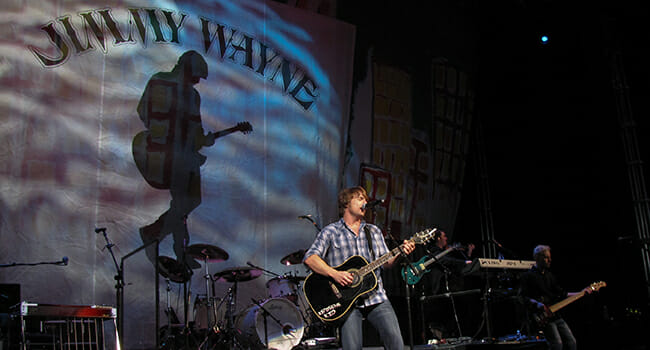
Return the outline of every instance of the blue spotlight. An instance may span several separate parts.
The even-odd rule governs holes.
[[[540,38],[541,43],[544,44],[548,44],[549,40],[549,37],[546,35],[542,35]]]

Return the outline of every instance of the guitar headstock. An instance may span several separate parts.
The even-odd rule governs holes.
[[[606,282],[602,281],[598,281],[600,282],[595,282],[591,284],[587,287],[592,289],[592,291],[598,291],[600,288],[605,287],[606,287]]]
[[[435,228],[431,229],[426,229],[422,231],[416,233],[412,236],[411,241],[416,244],[424,244],[433,238],[438,230]]]
[[[247,134],[253,131],[252,125],[249,122],[245,121],[243,122],[239,122],[235,127],[236,130],[240,131],[245,134]]]

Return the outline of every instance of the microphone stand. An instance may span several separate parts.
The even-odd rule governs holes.
[[[257,266],[251,263],[252,262],[247,262],[247,265],[256,269],[258,269],[276,277],[281,277],[282,275],[276,273],[265,269],[259,266]]]
[[[321,230],[320,226],[311,218],[311,215],[301,215],[303,216],[299,216],[299,218],[308,220],[309,221],[313,224],[317,231],[318,232],[322,231]]]
[[[449,283],[448,283],[450,273],[449,269],[445,267],[444,269],[445,273],[445,289],[450,299],[458,331],[458,337],[462,339],[462,332],[457,312],[456,308],[455,303],[454,297],[449,288]]]
[[[409,285],[405,279],[404,283],[405,287],[405,294],[407,306],[407,312],[409,332],[409,341],[410,349],[414,349],[413,321],[412,323],[411,295],[411,290],[412,286]],[[401,246],[395,239],[392,235],[389,228],[388,232],[388,236],[393,243],[396,244],[401,256],[405,259],[406,263],[409,267],[414,273],[417,271],[410,260],[407,255],[403,250]]]
[[[112,249],[115,245],[111,243],[108,237],[106,232],[106,228],[98,228],[94,230],[97,233],[102,233],[105,240],[107,244],[103,247],[108,250],[113,260],[116,270],[116,275],[113,277],[116,281],[115,289],[116,287],[116,308],[118,312],[117,323],[118,334],[121,333],[122,321],[121,317],[123,316],[123,291],[124,287],[123,270],[118,263],[114,253]]]
[[[266,309],[257,301],[253,298],[251,298],[252,302],[258,306],[264,312],[263,317],[264,315],[264,322],[265,344],[268,349],[269,347],[268,338],[267,317],[270,316],[273,321],[279,325],[283,335],[289,334],[293,337],[295,337],[291,332],[291,327],[288,332],[287,330],[286,332],[285,327],[282,323],[282,322]]]
[[[432,260],[436,263],[441,267],[444,273],[444,277],[445,289],[446,293],[443,294],[449,298],[452,306],[452,310],[454,314],[454,317],[456,324],[458,330],[459,338],[462,338],[462,332],[458,316],[456,309],[454,297],[449,288],[449,284],[448,282],[451,272],[448,267],[443,264],[440,259],[427,248],[426,250],[428,255],[432,256]],[[424,319],[424,313],[423,316]]]

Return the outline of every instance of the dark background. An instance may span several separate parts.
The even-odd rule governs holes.
[[[641,2],[629,1],[473,1],[339,2],[339,18],[357,26],[355,81],[363,80],[366,69],[364,61],[370,47],[376,60],[398,66],[412,73],[414,80],[414,127],[428,130],[431,120],[429,68],[432,59],[442,57],[473,76],[477,99],[474,126],[482,129],[484,142],[470,150],[462,199],[453,239],[462,243],[473,242],[481,249],[480,209],[477,196],[476,156],[481,152],[485,156],[495,239],[523,259],[532,260],[532,250],[538,243],[552,246],[554,271],[568,291],[578,291],[592,282],[604,280],[608,287],[564,309],[565,316],[582,346],[643,348],[647,343],[642,332],[647,331],[647,288],[645,283],[632,194],[612,79],[613,68],[611,54],[617,51],[622,54],[641,161],[647,160],[649,56],[650,48],[648,12]],[[543,45],[539,39],[542,33],[549,35],[550,41]],[[641,167],[647,175],[647,165]]]

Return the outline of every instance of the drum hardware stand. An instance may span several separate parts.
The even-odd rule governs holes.
[[[204,257],[205,273],[204,277],[205,281],[206,289],[206,299],[208,311],[207,313],[207,329],[212,330],[215,334],[221,332],[217,324],[217,310],[213,296],[214,292],[214,285],[210,286],[210,282],[214,282],[209,272],[208,261],[209,256],[205,255]],[[199,350],[205,344],[207,343],[211,336],[211,332],[209,330],[203,341],[199,344]]]
[[[172,324],[179,324],[179,321],[170,303],[170,294],[171,288],[170,283],[170,279],[166,277],[166,306],[165,313],[167,317],[167,335],[165,339],[161,339],[161,345],[164,349],[165,347],[164,343],[171,344],[176,344],[175,340],[176,336],[172,330]],[[171,350],[175,347],[172,345]]]
[[[225,332],[225,336],[227,340],[227,344],[229,349],[234,349],[239,347],[235,345],[238,343],[235,337],[236,334],[235,329],[235,324],[234,320],[235,316],[235,312],[237,287],[237,280],[235,280],[232,286],[228,289],[226,297],[221,301],[220,306],[223,302],[227,301],[228,303],[226,307],[226,316],[225,314],[226,323],[225,327],[222,331],[221,329],[216,333]]]

